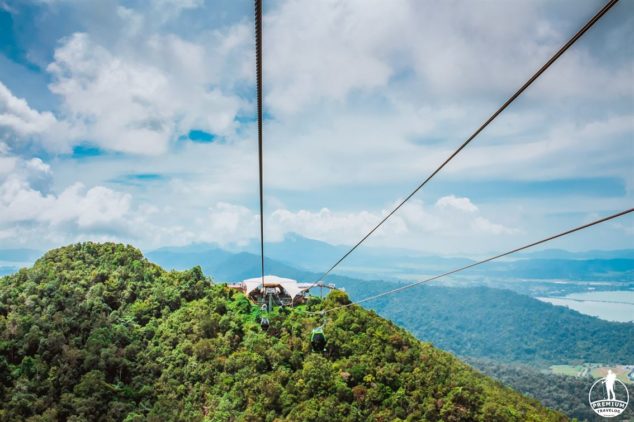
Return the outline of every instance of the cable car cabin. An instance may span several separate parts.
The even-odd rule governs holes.
[[[252,303],[260,305],[266,305],[270,311],[273,306],[293,306],[304,303],[308,294],[309,289],[316,285],[309,283],[300,283],[296,280],[269,275],[264,277],[264,284],[262,284],[262,278],[258,277],[245,280],[243,282],[231,285],[228,287],[242,291]]]
[[[270,321],[266,317],[262,317],[264,318],[261,318],[260,323],[262,330],[266,331],[269,329],[270,325]]]
[[[325,347],[326,345],[326,338],[322,326],[312,329],[311,335],[311,339],[310,339],[313,352],[319,352],[326,351]]]

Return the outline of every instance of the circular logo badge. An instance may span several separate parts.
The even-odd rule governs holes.
[[[624,412],[628,405],[629,401],[629,392],[626,386],[623,382],[616,378],[616,375],[610,369],[607,376],[598,380],[591,386],[588,397],[590,405],[593,411],[600,416],[608,418],[615,417]]]

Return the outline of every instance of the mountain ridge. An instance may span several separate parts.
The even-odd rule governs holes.
[[[481,268],[473,269],[470,273],[477,276],[512,278],[558,279],[586,279],[600,281],[617,281],[634,282],[634,248],[609,251],[603,250],[576,252],[557,249],[545,249],[520,254],[509,260],[493,263]],[[473,263],[473,259],[456,256],[439,256],[412,250],[369,246],[359,249],[337,270],[340,274],[362,279],[378,278],[391,281],[409,280],[417,276],[435,274]],[[281,242],[265,242],[265,254],[273,266],[280,264],[307,272],[318,273],[328,268],[342,256],[350,247],[342,245],[334,245],[318,240],[307,238],[295,233],[287,233]],[[176,264],[174,268],[187,268],[186,262],[196,262],[186,257],[196,255],[198,264],[223,254],[227,260],[230,254],[247,252],[259,256],[259,243],[253,242],[242,246],[225,246],[215,243],[194,243],[183,246],[168,246],[145,251],[146,256],[157,257],[167,265]],[[33,261],[43,253],[33,249],[0,249],[0,274],[8,274]],[[173,260],[169,260],[169,254],[187,261],[179,265]]]
[[[628,250],[573,252],[554,249],[546,249],[541,251],[521,253],[512,259],[491,263],[484,267],[473,269],[470,273],[474,275],[495,277],[549,279],[561,278],[575,280],[602,280],[634,282],[634,249]],[[473,263],[476,260],[455,256],[438,256],[405,249],[366,247],[355,252],[338,270],[339,274],[362,279],[377,277],[392,281],[406,280],[418,275],[428,275],[440,273]],[[268,259],[307,272],[318,273],[328,268],[342,256],[349,248],[345,246],[332,245],[322,241],[306,238],[296,234],[288,234],[282,242],[265,243],[265,254]],[[200,246],[201,249],[210,253],[215,251],[244,252],[259,255],[259,245],[251,244],[238,251],[227,250],[216,245]],[[180,247],[173,247],[169,250],[176,253]],[[148,251],[147,255],[152,257],[155,251]],[[183,250],[188,251],[191,246],[184,246]]]

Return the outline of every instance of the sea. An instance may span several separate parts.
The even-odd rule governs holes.
[[[627,322],[634,322],[634,291],[591,291],[593,292],[574,293],[561,297],[537,297],[537,299],[556,305],[565,306],[581,313],[597,317],[608,321]]]

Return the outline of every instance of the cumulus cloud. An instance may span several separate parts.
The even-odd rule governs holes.
[[[520,233],[519,229],[492,222],[481,214],[469,198],[450,195],[438,199],[434,206],[426,206],[421,200],[412,200],[405,205],[374,234],[375,244],[384,245],[407,245],[417,248],[424,246],[420,244],[420,237],[460,237],[467,238],[479,235],[510,235]],[[351,244],[359,240],[383,218],[392,209],[385,209],[380,212],[361,211],[357,212],[334,212],[325,208],[317,212],[301,210],[295,212],[285,209],[278,209],[272,213],[267,223],[270,239],[275,240],[281,239],[285,233],[294,232],[304,236],[336,244]]]
[[[463,197],[457,197],[454,195],[448,195],[450,196],[445,196],[437,200],[435,206],[441,209],[452,208],[461,211],[469,213],[473,213],[478,211],[478,208],[473,204],[469,198]]]
[[[122,220],[130,210],[131,195],[123,194],[104,187],[98,186],[89,189],[77,182],[60,193],[44,212],[39,215],[40,219],[55,224],[71,221],[75,221],[79,228],[108,227]]]
[[[13,144],[24,144],[32,140],[43,142],[53,151],[65,150],[73,140],[71,131],[66,123],[58,120],[53,113],[47,111],[41,112],[31,108],[25,99],[16,97],[0,80],[0,139]]]
[[[58,195],[51,194],[45,195],[31,187],[28,183],[15,177],[9,177],[0,186],[0,197],[2,201],[0,209],[0,215],[6,223],[37,221],[56,225],[68,222],[75,222],[79,228],[90,228],[102,224],[110,224],[124,216],[129,209],[130,195],[123,195],[103,187],[94,187],[87,190],[80,182],[65,189]]]
[[[583,22],[593,7],[576,8],[574,3],[567,3],[568,18],[562,22],[552,13],[547,13],[541,2],[510,3],[501,1],[461,4],[399,0],[387,2],[379,1],[294,1],[282,2],[267,14],[265,40],[269,61],[265,62],[265,76],[269,82],[268,103],[277,113],[295,113],[324,99],[345,101],[349,95],[359,92],[383,94],[387,97],[438,103],[459,99],[463,102],[493,98],[499,95],[508,95],[528,78],[529,74],[546,61]],[[582,95],[590,97],[611,98],[628,95],[618,88],[631,79],[632,72],[626,65],[615,70],[587,52],[587,44],[580,43],[556,66],[558,70],[535,90],[538,97],[551,99]],[[609,78],[618,78],[618,83],[606,85],[601,82]],[[408,82],[407,89],[399,89],[404,79]]]
[[[520,229],[508,227],[502,224],[495,223],[480,215],[478,207],[467,197],[457,197],[454,195],[449,195],[438,199],[435,204],[435,208],[441,211],[442,215],[447,216],[447,212],[458,212],[459,214],[454,219],[446,218],[454,229],[464,230],[465,226],[469,227],[474,234],[495,235],[507,235],[521,233]],[[465,231],[451,233],[454,234],[461,234]]]
[[[251,28],[243,22],[231,25],[224,30],[201,31],[188,37],[163,28],[165,24],[176,22],[183,11],[196,9],[204,5],[203,0],[154,0],[142,8],[119,6],[92,8],[73,0],[45,1],[42,19],[50,19],[45,10],[49,8],[68,15],[70,21],[75,14],[85,16],[80,25],[67,25],[85,30],[67,34],[58,40],[52,55],[54,60],[45,67],[51,78],[49,89],[60,98],[60,106],[54,112],[33,110],[24,99],[16,98],[5,85],[0,82],[0,132],[4,128],[21,141],[32,138],[50,152],[69,152],[71,146],[83,142],[95,143],[102,149],[135,154],[154,155],[166,153],[177,140],[194,128],[212,133],[221,139],[233,135],[238,126],[235,120],[238,114],[250,110],[251,105],[242,98],[244,86],[253,80]]]
[[[290,1],[282,2],[267,15],[265,43],[270,42],[266,69],[268,109],[282,116],[267,127],[271,166],[270,182],[277,187],[291,190],[420,180],[442,162],[507,96],[516,90],[593,12],[593,4],[582,10],[567,2],[565,20],[539,2],[513,3],[501,2],[461,5],[406,1],[382,2],[314,2]],[[614,155],[625,148],[633,130],[623,127],[634,120],[629,106],[620,105],[634,94],[630,81],[634,76],[631,58],[623,58],[615,48],[624,37],[625,19],[612,28],[607,20],[600,22],[508,110],[442,172],[456,178],[552,179],[580,177],[579,162],[583,161],[594,178],[609,175],[630,180],[632,174],[623,163],[613,167]],[[595,124],[610,127],[603,134],[583,135],[583,127]],[[604,41],[611,48],[610,58],[597,52]],[[540,163],[540,171],[535,171],[535,162]],[[308,156],[310,171],[305,171]]]
[[[286,233],[291,232],[298,233],[310,238],[321,240],[338,244],[356,239],[364,232],[369,230],[378,223],[380,217],[367,211],[353,212],[333,212],[325,207],[315,213],[308,210],[300,210],[296,212],[285,209],[278,209],[273,212],[267,225],[268,231],[271,235],[271,241],[281,240]]]
[[[389,13],[393,18],[389,22],[394,24],[403,13],[403,1],[386,3],[374,1],[370,2],[306,1],[287,1],[267,14],[264,24],[267,28],[265,39],[268,59],[265,63],[265,75],[271,83],[271,89],[267,95],[268,103],[276,113],[294,113],[305,105],[323,98],[344,101],[351,91],[357,89],[369,89],[385,85],[392,73],[391,67],[377,50],[381,46],[374,45],[371,40],[377,40],[376,33],[384,34],[385,24],[384,13]]]
[[[124,216],[128,213],[130,206],[130,196],[99,186],[88,189],[80,183],[75,184],[65,189],[57,195],[51,193],[46,195],[32,187],[27,181],[11,175],[0,184],[0,217],[5,224],[35,222],[46,223],[54,226],[66,223],[72,223],[81,229],[100,228],[107,228],[114,223],[121,222]]]
[[[83,128],[87,138],[106,149],[139,154],[158,154],[166,152],[170,142],[194,128],[204,130],[221,136],[230,134],[234,128],[234,119],[242,105],[237,98],[225,94],[218,88],[209,86],[202,76],[206,66],[205,51],[200,46],[183,40],[175,36],[156,36],[146,40],[144,47],[156,60],[118,56],[93,41],[87,33],[76,33],[69,37],[55,53],[55,61],[47,67],[54,80],[50,87],[52,91],[62,97],[64,110],[69,119]]]
[[[39,229],[39,236],[42,240],[54,236],[61,236],[68,240],[73,238],[79,230],[89,234],[115,232],[118,227],[125,228],[131,209],[131,195],[115,191],[102,186],[87,187],[77,182],[56,193],[50,187],[52,174],[50,166],[38,158],[24,159],[11,155],[6,147],[0,156],[0,230],[4,233],[15,233],[21,235],[20,228]]]
[[[197,240],[213,241],[222,245],[233,244],[242,245],[253,239],[255,235],[259,233],[259,216],[253,213],[251,210],[244,206],[220,202],[210,208],[205,219],[201,220],[202,237]]]
[[[15,97],[4,84],[0,81],[0,127],[5,127],[11,129],[18,135],[27,135],[40,134],[52,128],[58,122],[51,112],[45,112],[41,113],[29,107],[28,103],[23,99]]]
[[[190,216],[187,211],[172,206],[143,204],[133,209],[130,196],[102,187],[88,189],[78,184],[69,187],[57,196],[44,196],[27,188],[15,189],[22,196],[13,195],[14,218],[19,215],[19,222],[32,221],[44,222],[52,227],[59,226],[68,230],[65,240],[84,238],[93,230],[93,235],[112,233],[101,229],[118,227],[120,232],[112,235],[136,240],[145,247],[152,247],[207,242],[232,248],[244,246],[259,238],[259,216],[254,210],[239,204],[219,202],[209,207],[205,213]],[[521,230],[493,222],[478,211],[466,211],[460,208],[440,208],[434,205],[426,206],[422,201],[412,200],[370,238],[369,243],[375,246],[404,247],[428,251],[432,242],[452,242],[459,237],[464,248],[476,239],[518,235]],[[265,237],[268,242],[282,241],[287,233],[297,233],[303,236],[335,244],[349,245],[359,240],[386,215],[389,209],[378,211],[338,212],[324,208],[318,211],[303,210],[293,211],[286,208],[278,208],[265,217]],[[470,202],[468,198],[441,197],[439,203],[449,203],[456,198],[458,203]],[[43,208],[39,211],[28,207],[29,202]],[[68,203],[77,204],[69,209]],[[3,189],[10,187],[8,182]]]
[[[204,0],[152,0],[152,10],[161,14],[162,20],[165,21],[172,19],[184,10],[200,8],[204,2]]]

